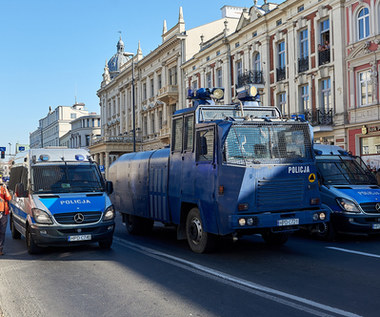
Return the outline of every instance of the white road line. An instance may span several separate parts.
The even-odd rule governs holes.
[[[352,250],[342,248],[332,247],[327,247],[325,248],[330,249],[344,252],[349,253],[361,255],[369,257],[380,258],[380,255],[368,253]]]
[[[310,300],[274,289],[266,287],[262,285],[247,281],[219,271],[173,256],[164,253],[159,251],[136,244],[114,236],[114,241],[122,246],[130,248],[146,255],[182,268],[191,272],[214,279],[234,287],[248,291],[256,295],[294,308],[317,316],[331,316],[330,314],[353,317],[359,317],[359,315]]]

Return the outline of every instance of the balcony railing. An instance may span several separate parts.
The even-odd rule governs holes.
[[[264,84],[263,78],[262,71],[246,71],[246,72],[238,76],[238,87],[241,87],[248,84]]]
[[[281,67],[276,69],[276,75],[277,81],[280,81],[286,79],[286,69],[285,67]]]
[[[330,63],[330,49],[326,49],[318,52],[319,60],[319,66],[322,65]]]
[[[126,136],[105,136],[101,137],[93,138],[91,142],[91,145],[93,145],[101,143],[132,143],[133,141],[133,134]],[[137,137],[136,135],[136,142],[141,142],[141,137]]]
[[[309,60],[308,56],[300,58],[298,60],[298,72],[303,72],[308,70],[309,68]]]
[[[332,109],[326,110],[325,110],[318,109],[314,111],[312,110],[305,110],[304,114],[305,118],[310,124],[314,126],[317,125],[324,125],[324,126],[333,124],[333,114]]]

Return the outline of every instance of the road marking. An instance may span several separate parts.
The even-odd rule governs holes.
[[[196,274],[201,275],[249,292],[256,295],[299,310],[318,316],[333,316],[329,314],[353,317],[359,317],[359,315],[333,307],[277,290],[255,283],[247,281],[208,267],[198,264],[146,247],[136,244],[114,236],[114,242],[115,242],[122,246],[127,247],[136,251],[165,262],[192,272]]]
[[[380,255],[368,253],[352,250],[342,248],[332,247],[327,247],[325,248],[330,249],[344,252],[349,253],[361,255],[369,257],[380,258]]]

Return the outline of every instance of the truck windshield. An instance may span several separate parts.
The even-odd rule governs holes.
[[[52,165],[36,166],[32,168],[32,188],[34,193],[60,193],[91,192],[102,191],[104,190],[103,181],[100,174],[96,168],[96,166],[92,164],[80,165],[60,164],[62,165]]]
[[[377,183],[375,178],[370,172],[363,169],[358,162],[353,159],[340,159],[337,155],[336,159],[332,160],[317,159],[317,167],[322,179],[323,183],[327,185],[376,185]]]
[[[246,165],[255,164],[268,164],[279,163],[302,162],[309,161],[313,159],[311,146],[311,142],[308,124],[245,124],[243,125],[233,124],[230,129],[225,142],[224,151],[224,161],[228,164]]]

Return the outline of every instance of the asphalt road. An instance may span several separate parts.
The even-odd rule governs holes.
[[[300,236],[292,236],[284,247],[271,248],[258,236],[247,237],[235,243],[224,239],[213,254],[195,254],[190,251],[185,241],[176,241],[174,230],[157,225],[152,234],[145,236],[131,236],[127,234],[118,217],[113,247],[108,251],[101,250],[95,245],[66,248],[48,248],[38,255],[31,256],[27,253],[24,240],[12,240],[8,231],[6,243],[6,255],[0,258],[0,308],[6,317],[33,316],[378,316],[380,309],[380,279],[379,275],[380,259],[380,238],[345,237],[334,243],[319,241]]]

